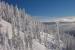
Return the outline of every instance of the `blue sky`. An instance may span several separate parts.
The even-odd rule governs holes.
[[[36,16],[37,18],[44,19],[54,18],[68,16],[75,16],[75,0],[4,0],[4,1],[9,3],[10,4],[16,5],[20,8],[25,8],[27,13],[33,16]]]

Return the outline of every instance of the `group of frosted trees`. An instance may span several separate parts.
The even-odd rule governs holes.
[[[74,50],[75,48],[75,42],[74,44],[75,40],[75,37],[72,31],[72,33],[69,31],[75,30],[73,29],[75,26],[72,25],[75,25],[75,23],[73,22],[68,22],[70,23],[60,24],[60,40],[61,38],[63,42],[64,42],[66,50]],[[74,33],[75,33],[75,32],[74,31]]]
[[[43,31],[47,32],[46,29],[46,27],[42,25],[45,25],[43,24],[38,21],[32,19],[32,17],[27,14],[26,14],[24,9],[22,10],[23,9],[18,9],[17,6],[13,6],[8,4],[9,3],[1,2],[0,3],[0,19],[2,19],[10,23],[12,27],[12,36],[13,37],[9,38],[8,33],[8,28],[5,30],[7,30],[6,33],[1,32],[2,25],[0,23],[0,45],[2,49],[0,50],[28,50],[30,47],[30,50],[33,50],[32,43],[33,45],[33,41],[31,40],[36,39],[36,41],[38,41],[41,45],[41,41],[40,32]]]

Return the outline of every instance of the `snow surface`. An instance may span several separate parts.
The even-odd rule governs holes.
[[[0,24],[2,25],[1,30],[1,32],[5,33],[8,32],[9,39],[13,38],[12,37],[12,29],[10,28],[12,28],[10,23],[7,22],[1,19]]]
[[[46,50],[46,46],[45,48],[44,45],[42,45],[35,40],[33,40],[33,50]]]

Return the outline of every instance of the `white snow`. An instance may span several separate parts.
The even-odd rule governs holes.
[[[43,45],[42,45],[35,40],[33,40],[33,50],[46,50],[46,47]]]
[[[1,19],[0,24],[2,25],[1,30],[1,32],[6,33],[7,30],[9,38],[10,40],[12,37],[12,29],[10,28],[12,28],[10,23],[7,22]]]

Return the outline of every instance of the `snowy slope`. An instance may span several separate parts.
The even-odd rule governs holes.
[[[6,31],[8,31],[9,39],[13,38],[12,37],[12,29],[11,24],[1,19],[0,24],[1,26],[2,24],[1,31],[1,32],[6,33]],[[40,44],[40,43],[35,40],[33,40],[33,50],[46,50],[45,46]],[[24,34],[23,33],[22,31],[20,36],[23,37]]]

